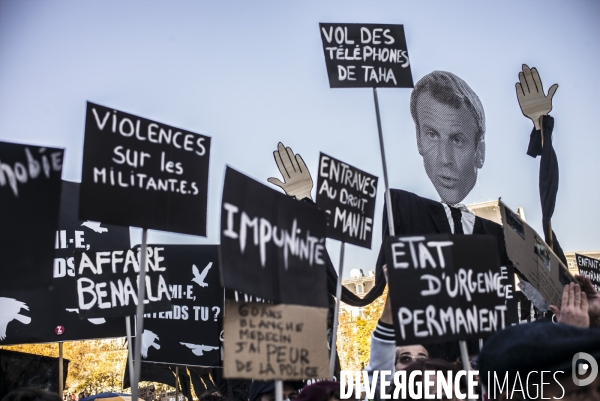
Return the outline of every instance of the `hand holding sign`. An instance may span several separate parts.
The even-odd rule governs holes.
[[[523,64],[522,70],[519,74],[519,83],[516,83],[516,92],[520,107],[523,114],[534,122],[536,130],[539,130],[541,126],[540,122],[543,115],[547,115],[552,109],[552,99],[558,87],[558,84],[551,85],[547,95],[544,94],[542,83],[537,70],[535,67],[531,69],[525,64]]]
[[[550,309],[555,313],[557,322],[568,324],[579,327],[588,328],[590,325],[590,318],[588,314],[589,307],[587,297],[579,285],[575,283],[571,283],[564,287],[562,302],[562,308],[559,308],[553,305],[550,305]]]
[[[295,196],[298,201],[307,198],[312,200],[311,193],[313,182],[309,171],[302,158],[299,154],[294,155],[293,150],[289,147],[285,148],[281,141],[278,145],[278,150],[273,153],[277,165],[285,181],[283,182],[276,178],[271,177],[267,181],[282,188],[288,196]]]
[[[575,280],[580,284],[583,291],[586,295],[588,303],[588,313],[592,321],[593,319],[592,325],[600,325],[600,294],[595,288],[590,278],[580,275],[579,276],[575,276]]]

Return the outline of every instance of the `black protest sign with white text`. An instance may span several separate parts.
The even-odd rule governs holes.
[[[32,319],[25,327],[21,322],[15,320],[8,325],[6,332],[6,339],[0,344],[19,344],[82,340],[121,337],[126,335],[123,318],[102,318],[80,319],[76,296],[76,283],[74,257],[74,250],[122,249],[130,247],[129,228],[88,221],[78,220],[79,183],[63,181],[61,195],[58,229],[55,234],[55,242],[54,265],[47,265],[46,272],[51,273],[52,285],[46,290],[27,290],[3,292],[0,296],[8,297],[23,303],[29,308],[21,313]]]
[[[377,190],[377,177],[358,169],[330,156],[320,153],[317,186],[316,203],[318,207],[329,214],[327,236],[340,241],[371,249],[373,223]]]
[[[385,246],[394,323],[397,345],[435,343],[484,337],[506,326],[505,288],[501,285],[502,277],[496,238],[489,235],[461,235],[438,234],[410,237],[387,237]]]
[[[127,226],[131,226],[206,236],[207,196],[210,142],[208,137],[88,102],[87,106],[81,192],[80,218]]]
[[[226,288],[239,291],[277,303],[311,306],[327,306],[326,283],[325,241],[326,237],[326,214],[313,205],[293,199],[261,184],[237,171],[227,167],[223,192],[221,215],[221,239],[220,258],[223,283]]]
[[[583,276],[589,277],[596,290],[596,291],[600,292],[600,260],[596,259],[583,255],[579,254],[575,254],[575,256],[580,275]]]
[[[341,24],[321,23],[319,25],[329,80],[330,88],[361,87],[378,87],[413,88],[413,82],[403,25],[377,24]]]
[[[223,288],[220,284],[218,262],[218,245],[161,245],[164,249],[165,264],[169,266],[169,287],[172,305],[170,311],[145,314],[142,349],[142,357],[144,361],[192,366],[221,366],[221,337],[224,296]]]
[[[77,299],[80,318],[92,318],[135,315],[138,302],[138,293],[140,284],[139,277],[141,258],[141,247],[135,249],[103,251],[84,251],[75,253],[75,266],[77,277]],[[157,312],[170,310],[171,306],[168,284],[168,274],[163,253],[164,247],[151,245],[147,247],[144,309],[148,312]]]
[[[0,142],[0,293],[5,290],[47,289],[52,280],[51,269],[54,257],[54,240],[58,219],[61,185],[61,177],[64,151],[62,149],[48,148],[4,142]]]

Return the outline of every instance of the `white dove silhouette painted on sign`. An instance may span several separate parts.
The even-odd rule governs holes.
[[[6,337],[6,333],[7,325],[13,320],[17,320],[24,324],[29,324],[31,321],[31,317],[19,314],[22,308],[29,311],[29,307],[25,303],[12,298],[0,297],[0,340],[4,340]]]
[[[97,325],[106,323],[106,320],[103,318],[88,318],[90,319],[86,319],[91,323]],[[70,312],[74,312],[78,314],[79,314],[79,309],[77,308],[66,308],[66,311]]]
[[[142,334],[141,347],[141,356],[147,359],[149,347],[153,347],[159,350],[161,346],[154,341],[160,338],[153,332],[148,330],[144,330]]]
[[[210,346],[204,345],[200,345],[188,343],[181,342],[179,343],[191,349],[194,355],[198,356],[202,356],[204,352],[206,352],[219,349],[219,347]]]
[[[108,231],[108,229],[104,227],[100,227],[101,223],[97,222],[93,222],[88,220],[88,221],[85,222],[81,224],[81,225],[89,228],[98,233],[103,233]]]
[[[209,285],[204,281],[208,273],[208,272],[212,266],[213,262],[210,262],[203,270],[200,274],[199,270],[195,264],[194,264],[192,268],[194,276],[195,277],[191,280],[196,283],[201,287],[206,287]]]

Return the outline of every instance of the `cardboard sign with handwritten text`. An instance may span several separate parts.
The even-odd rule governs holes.
[[[225,337],[224,346],[224,376],[228,378],[242,378],[260,380],[298,380],[330,377],[328,361],[329,353],[326,340],[326,329],[327,309],[292,305],[255,303],[238,303],[227,300],[225,305],[224,328]]]
[[[515,213],[506,206],[503,202],[499,202],[501,211],[507,252],[510,259],[516,267],[542,296],[547,303],[553,305],[560,305],[564,286],[574,281],[568,270],[552,250],[534,230]]]

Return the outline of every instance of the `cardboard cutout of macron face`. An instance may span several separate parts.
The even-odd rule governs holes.
[[[411,95],[410,106],[411,112],[416,128],[418,149],[423,159],[426,172],[443,202],[452,205],[462,202],[475,185],[477,178],[477,170],[483,166],[485,159],[485,117],[483,107],[478,97],[465,81],[451,73],[443,71],[434,71],[417,82]]]

